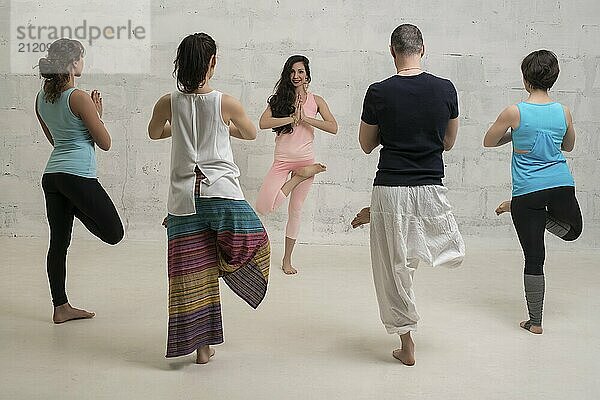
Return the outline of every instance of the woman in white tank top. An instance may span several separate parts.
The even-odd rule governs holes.
[[[240,172],[234,161],[230,141],[231,136],[246,140],[255,140],[256,129],[238,100],[211,88],[208,84],[214,73],[216,64],[216,44],[210,36],[202,32],[187,36],[179,45],[175,62],[178,90],[163,96],[156,103],[148,129],[150,139],[172,139],[169,189],[166,221],[168,240],[169,314],[167,357],[183,356],[196,351],[198,364],[207,363],[215,351],[209,347],[223,342],[218,278],[222,277],[232,290],[254,308],[258,306],[266,294],[270,257],[269,241],[265,229],[251,207],[245,200],[238,180]]]

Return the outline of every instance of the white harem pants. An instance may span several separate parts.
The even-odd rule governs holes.
[[[413,289],[413,280],[414,272],[420,262],[432,266],[458,267],[463,261],[465,248],[463,240],[451,210],[452,208],[446,197],[447,188],[436,185],[397,187],[374,186],[371,201],[371,211],[370,244],[374,283],[382,322],[390,334],[404,334],[415,329],[419,318],[416,307]]]

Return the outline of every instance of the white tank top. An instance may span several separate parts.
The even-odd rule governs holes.
[[[215,197],[239,200],[245,199],[238,179],[240,174],[239,169],[234,162],[230,141],[229,128],[222,119],[221,106],[222,93],[214,90],[206,94],[186,94],[176,91],[171,94],[171,109],[172,113],[171,130],[172,137],[170,177],[170,186],[167,207],[170,214],[179,216],[196,214],[194,194],[196,176],[195,167],[197,166],[206,178],[201,181],[199,197]]]

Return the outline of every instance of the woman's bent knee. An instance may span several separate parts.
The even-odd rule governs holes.
[[[574,241],[579,238],[582,232],[582,229],[574,229],[572,228],[562,239],[565,241]]]
[[[114,245],[118,244],[123,238],[124,236],[124,230],[122,226],[122,225],[117,229],[116,229],[108,234],[104,239],[104,240],[107,244]]]
[[[259,203],[256,203],[255,208],[256,211],[259,215],[263,216],[268,214],[273,210],[271,210],[263,204]]]

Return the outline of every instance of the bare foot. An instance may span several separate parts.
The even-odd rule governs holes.
[[[405,365],[409,366],[413,366],[415,364],[414,351],[410,351],[407,349],[401,348],[403,349],[397,349],[392,352],[394,358],[399,360],[400,361]]]
[[[301,177],[307,179],[319,173],[326,171],[326,166],[320,163],[316,163],[311,165],[303,167],[302,167],[294,171],[293,170],[293,175],[296,175]]]
[[[285,274],[290,275],[296,274],[297,272],[297,270],[292,266],[290,262],[283,261],[282,264],[282,268]]]
[[[352,228],[356,228],[362,225],[370,223],[370,207],[366,207],[362,209],[361,209],[359,213],[356,216],[351,222],[351,224]]]
[[[59,306],[54,308],[53,319],[54,324],[60,324],[66,322],[70,320],[83,319],[89,319],[94,317],[95,313],[75,308],[74,308],[68,303]]]
[[[208,344],[197,349],[197,356],[196,363],[199,364],[204,364],[208,363],[209,359],[215,355],[215,350],[211,348]]]
[[[520,323],[520,327],[524,329],[529,331],[530,333],[537,334],[542,334],[543,330],[541,326],[531,324],[531,323],[528,319],[527,321],[523,321]]]
[[[401,348],[393,351],[393,357],[401,361],[404,365],[411,366],[415,364],[414,347],[414,343],[411,337],[410,331],[400,336],[401,342]]]
[[[511,210],[511,201],[509,200],[507,201],[505,201],[500,204],[495,211],[497,215],[499,215],[506,212],[510,212]]]

